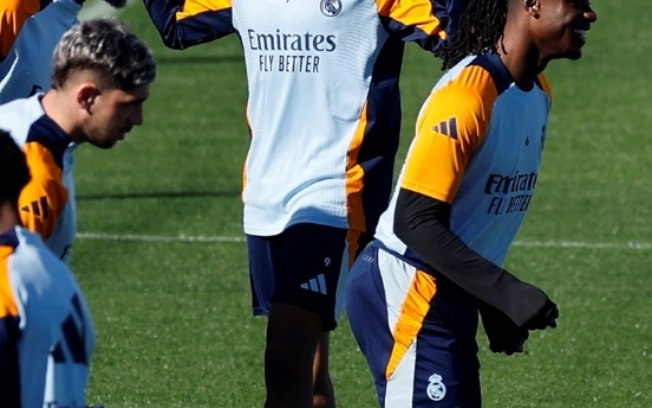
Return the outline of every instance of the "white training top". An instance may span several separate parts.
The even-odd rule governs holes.
[[[186,0],[180,3],[163,0],[144,0],[150,14],[168,46],[182,48],[212,40],[237,31],[243,45],[247,71],[249,98],[247,106],[247,118],[251,133],[251,143],[244,170],[244,227],[247,234],[266,236],[278,234],[290,225],[305,222],[372,232],[379,215],[388,203],[391,188],[394,157],[398,144],[400,117],[398,82],[405,41],[416,41],[429,50],[434,50],[444,35],[430,0],[399,1],[395,0],[328,0],[314,1]]]
[[[44,245],[40,237],[20,227],[15,228],[0,236],[1,261],[0,272],[5,274],[0,279],[8,278],[11,294],[9,300],[3,292],[3,304],[13,304],[18,313],[18,372],[11,375],[19,375],[22,407],[84,407],[86,402],[85,395],[91,359],[95,343],[95,330],[88,306],[75,278],[66,265],[54,256]]]
[[[389,207],[381,217],[375,237],[398,255],[408,255],[409,249],[394,233],[394,213],[399,189],[404,188],[451,204],[450,228],[465,244],[485,258],[501,266],[529,206],[538,177],[551,103],[550,88],[542,73],[531,90],[524,91],[515,85],[511,76],[496,54],[483,54],[465,58],[441,78],[422,107],[417,123],[416,136],[413,140]]]
[[[25,151],[32,175],[28,188],[24,189],[19,200],[19,209],[24,225],[43,236],[48,247],[59,257],[68,263],[76,232],[76,207],[72,152],[74,145],[67,134],[44,113],[40,100],[43,94],[37,94],[29,98],[16,100],[0,106],[0,128],[10,133],[15,142]],[[34,144],[40,147],[36,149],[26,149],[28,144]],[[38,207],[36,213],[30,204],[37,201]],[[50,225],[50,218],[54,221],[54,226]]]

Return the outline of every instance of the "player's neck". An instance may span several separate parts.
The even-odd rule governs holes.
[[[536,47],[532,47],[525,38],[507,35],[507,31],[496,47],[501,60],[512,76],[517,86],[524,90],[528,90],[532,88],[538,74],[545,68],[545,64],[541,63]]]
[[[63,91],[52,89],[51,88],[43,97],[41,101],[43,109],[47,116],[59,126],[73,141],[77,141],[74,136],[77,132],[77,121],[74,109],[71,109],[69,105],[70,97]]]

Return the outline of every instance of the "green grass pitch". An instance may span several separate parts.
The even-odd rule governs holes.
[[[103,403],[107,407],[200,407],[235,408],[261,407],[264,396],[262,362],[266,320],[251,317],[245,244],[242,240],[240,194],[242,165],[249,139],[245,123],[246,83],[242,56],[236,36],[182,52],[165,49],[139,1],[119,16],[152,47],[159,65],[159,74],[146,107],[145,124],[110,152],[83,146],[77,150],[77,183],[80,234],[74,249],[72,264],[89,301],[97,329],[98,341],[90,379],[89,403]],[[510,357],[490,354],[483,333],[479,334],[484,404],[488,408],[523,407],[652,407],[652,357],[652,269],[652,181],[652,89],[650,78],[652,59],[652,22],[648,0],[595,0],[598,21],[589,35],[584,58],[577,62],[557,61],[550,64],[547,74],[553,88],[554,102],[542,173],[527,219],[507,262],[508,269],[546,289],[561,308],[559,328],[531,335],[525,354]],[[377,407],[370,374],[344,320],[332,339],[332,371],[340,408]],[[413,132],[416,113],[440,73],[440,63],[414,46],[408,46],[402,78],[404,122],[399,164]]]

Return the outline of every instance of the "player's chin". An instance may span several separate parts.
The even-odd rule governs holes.
[[[582,52],[581,47],[571,49],[566,55],[566,58],[572,60],[579,60],[582,56]]]
[[[572,44],[562,52],[561,52],[553,59],[562,59],[577,60],[581,58],[582,54],[582,47],[583,46],[579,45]]]
[[[123,136],[118,139],[116,138],[103,140],[101,141],[97,141],[93,143],[96,146],[102,149],[109,149],[113,147],[118,141],[124,138],[124,136]]]
[[[105,2],[115,8],[123,8],[126,4],[127,0],[105,0]]]
[[[582,49],[586,43],[586,41],[583,31],[580,35],[574,35],[569,48],[567,51],[567,58],[572,60],[576,60],[582,57]]]

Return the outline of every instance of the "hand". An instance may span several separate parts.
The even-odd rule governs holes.
[[[519,327],[503,313],[492,307],[486,304],[480,305],[480,314],[485,332],[488,338],[490,350],[495,353],[504,353],[507,355],[524,351],[524,342],[528,339],[529,333],[527,329]]]
[[[526,322],[523,328],[529,330],[543,330],[548,327],[555,328],[557,325],[556,319],[559,317],[559,312],[557,308],[556,304],[549,299],[548,298],[543,307],[538,311],[536,315]]]

